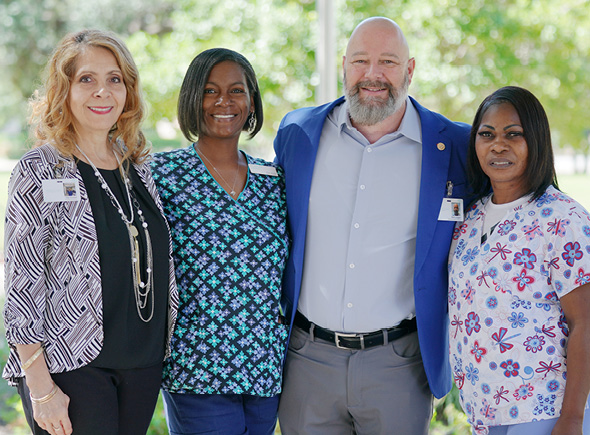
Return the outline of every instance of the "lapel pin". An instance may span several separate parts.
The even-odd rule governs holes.
[[[440,142],[437,145],[437,149],[440,151],[444,151],[445,149],[446,148],[444,143]]]

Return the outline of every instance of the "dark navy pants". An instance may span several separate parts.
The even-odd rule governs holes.
[[[267,397],[261,397],[249,395],[199,394],[181,394],[162,391],[167,422],[170,435],[216,434],[221,435],[270,435],[274,433],[277,419],[279,396]]]

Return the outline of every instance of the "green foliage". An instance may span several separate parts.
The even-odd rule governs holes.
[[[454,386],[448,395],[441,399],[435,400],[433,416],[431,421],[429,434],[434,435],[471,435],[471,427],[467,421],[467,419],[461,408],[459,400],[459,390]]]
[[[109,28],[125,37],[138,64],[150,106],[150,115],[146,126],[153,128],[162,118],[174,122],[178,89],[190,60],[203,49],[224,46],[241,52],[251,61],[258,75],[263,95],[266,119],[263,131],[249,146],[269,148],[279,121],[286,112],[298,107],[313,104],[318,78],[315,68],[315,51],[318,35],[318,18],[314,0],[128,0],[122,3],[116,0],[104,0],[98,4],[73,0],[5,0],[0,6],[0,69],[11,85],[0,84],[0,126],[17,113],[24,120],[24,101],[34,89],[45,60],[59,39],[67,32],[89,26]],[[441,112],[453,119],[470,122],[480,100],[499,87],[511,84],[527,87],[539,97],[548,112],[556,146],[569,146],[587,152],[588,143],[583,132],[590,127],[590,90],[586,78],[590,65],[590,17],[587,0],[564,0],[557,2],[542,0],[333,0],[337,30],[337,44],[334,62],[339,65],[350,33],[356,24],[368,16],[383,15],[396,20],[404,30],[418,64],[410,92],[428,107]]]
[[[24,98],[28,98],[38,83],[39,74],[57,43],[66,33],[91,27],[109,29],[125,36],[142,29],[153,33],[170,31],[165,18],[172,8],[172,0],[126,0],[124,8],[118,0],[102,0],[99,5],[92,2],[82,2],[75,0],[4,0],[0,5],[0,51],[2,55],[1,65],[12,83]]]
[[[157,404],[150,426],[147,431],[146,435],[167,435],[168,431],[164,412],[162,395],[160,393]]]

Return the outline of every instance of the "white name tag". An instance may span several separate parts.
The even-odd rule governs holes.
[[[273,176],[278,176],[278,174],[276,168],[272,166],[268,166],[252,164],[249,164],[249,168],[252,173]]]
[[[438,220],[449,221],[463,221],[464,219],[463,200],[460,198],[444,198],[442,202],[441,207],[438,218]]]
[[[44,201],[49,202],[78,201],[80,200],[80,192],[78,179],[50,179],[48,180],[43,180],[42,185]]]

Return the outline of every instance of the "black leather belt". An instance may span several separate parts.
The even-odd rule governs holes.
[[[313,336],[322,340],[329,342],[339,348],[352,349],[364,349],[384,345],[384,331],[381,330],[369,333],[360,334],[342,333],[335,332],[321,327],[312,323],[303,315],[297,311],[295,317],[294,324],[298,327],[307,332],[311,333],[311,328],[313,325]],[[387,343],[391,342],[417,330],[416,320],[414,318],[410,320],[404,320],[398,326],[384,330],[387,336]]]

